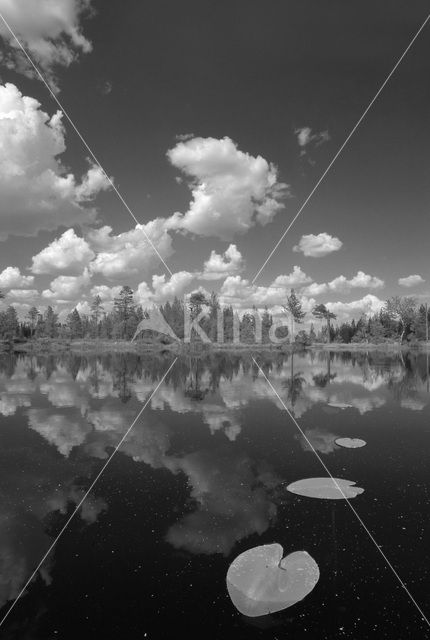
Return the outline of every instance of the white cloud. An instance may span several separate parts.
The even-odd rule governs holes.
[[[312,142],[316,147],[330,140],[330,136],[327,130],[315,133],[312,133],[312,129],[309,127],[304,127],[300,128],[296,128],[295,132],[299,146],[303,149]]]
[[[407,277],[403,277],[398,279],[398,284],[405,287],[413,287],[424,283],[425,281],[422,277],[421,275],[415,274],[416,275],[411,275]]]
[[[348,280],[345,276],[342,275],[335,278],[331,281],[327,283],[313,283],[302,290],[302,293],[306,295],[319,295],[331,292],[342,293],[347,293],[351,291],[351,289],[358,288],[378,289],[384,287],[384,281],[377,277],[366,274],[362,271],[358,271],[354,277]]]
[[[293,247],[293,251],[298,252],[302,252],[305,256],[312,257],[321,257],[338,250],[342,247],[343,243],[337,238],[325,233],[320,233],[317,235],[313,234],[303,235],[300,240],[298,245]]]
[[[109,184],[99,168],[92,166],[79,183],[72,173],[66,173],[58,157],[66,150],[61,111],[50,117],[40,109],[40,105],[35,99],[22,95],[14,84],[0,85],[0,191],[2,195],[0,202],[0,239],[3,240],[11,234],[26,236],[36,235],[39,230],[54,230],[60,226],[70,227],[75,224],[85,225],[95,221],[96,209],[84,207],[103,189],[107,189]]]
[[[70,276],[60,275],[51,282],[50,289],[44,290],[42,293],[42,297],[46,299],[52,299],[58,302],[72,300],[79,296],[84,288],[90,283],[90,275],[86,268],[84,272],[81,276]]]
[[[138,287],[135,298],[143,307],[155,304],[162,304],[167,301],[172,301],[175,296],[182,297],[195,277],[195,274],[185,271],[174,273],[167,281],[165,275],[154,275],[152,279],[152,291],[146,282],[141,282]]]
[[[51,243],[38,254],[32,258],[33,263],[31,269],[34,274],[49,274],[59,272],[77,273],[82,273],[83,269],[96,256],[84,239],[77,236],[73,229],[69,229]]]
[[[129,276],[142,274],[154,266],[160,264],[160,259],[147,239],[148,237],[164,260],[173,253],[172,246],[172,239],[168,232],[170,225],[168,220],[161,218],[157,218],[143,225],[138,224],[135,228],[117,235],[112,235],[112,228],[107,226],[91,231],[87,234],[87,240],[91,248],[98,253],[90,265],[90,271],[94,274],[101,274],[111,280],[117,280]]]
[[[230,244],[224,254],[219,254],[212,250],[210,257],[204,264],[204,270],[199,276],[200,279],[207,280],[217,280],[230,275],[234,275],[240,272],[243,268],[243,260],[241,252],[237,248],[235,244]]]
[[[90,294],[93,299],[97,296],[101,298],[103,305],[107,308],[110,306],[109,303],[113,303],[114,299],[118,297],[122,287],[121,285],[110,287],[106,285],[97,285],[91,288]]]
[[[67,67],[78,58],[79,53],[87,53],[91,51],[93,45],[84,36],[81,29],[80,21],[84,13],[88,12],[92,0],[25,0],[0,0],[0,11],[31,57],[48,79],[56,90],[57,84],[55,73],[57,67]],[[0,60],[7,68],[15,70],[33,78],[36,74],[5,25],[1,21],[0,26],[0,34],[10,47],[0,55]]]
[[[331,311],[337,315],[338,321],[349,320],[356,318],[362,315],[372,315],[378,313],[382,309],[386,302],[371,294],[368,294],[361,299],[349,302],[330,302],[325,305]]]
[[[329,282],[327,286],[329,291],[338,292],[347,292],[354,288],[363,288],[376,289],[381,288],[385,285],[384,281],[377,277],[366,274],[362,271],[358,271],[355,277],[348,280],[345,276],[341,275]]]
[[[300,267],[294,265],[293,270],[290,274],[277,276],[271,284],[267,286],[259,286],[251,284],[248,279],[243,279],[240,275],[232,276],[228,276],[223,283],[220,289],[220,300],[222,304],[231,305],[235,308],[240,309],[250,309],[254,306],[261,308],[267,305],[269,307],[281,307],[285,304],[291,288],[300,288],[305,284],[313,280],[303,272]],[[309,302],[307,298],[303,298],[304,308],[309,306]]]
[[[35,289],[11,289],[8,293],[7,299],[8,303],[10,300],[20,302],[22,301],[29,302],[38,298],[39,292]]]
[[[382,288],[385,284],[383,280],[377,277],[366,274],[362,271],[358,271],[356,275],[351,280],[347,281],[348,285],[353,288],[369,288],[373,289]],[[329,283],[329,285],[333,283]]]
[[[328,290],[328,285],[325,283],[318,283],[314,282],[306,287],[302,291],[305,295],[316,296],[326,293]]]
[[[33,285],[34,277],[32,276],[26,276],[22,275],[19,268],[9,266],[3,270],[0,274],[0,289],[23,288]]]
[[[278,181],[277,168],[260,156],[254,157],[239,150],[234,142],[228,137],[221,139],[199,137],[180,142],[173,148],[168,151],[167,155],[172,165],[179,169],[189,178],[192,197],[189,209],[185,214],[175,213],[171,219],[172,227],[204,236],[215,236],[228,240],[236,234],[246,232],[257,223],[264,225],[271,221],[276,214],[283,206],[280,200],[287,192],[287,185]]]
[[[220,288],[220,300],[222,304],[231,305],[237,309],[250,309],[254,306],[261,309],[267,305],[270,308],[279,309],[286,303],[287,297],[290,293],[290,288],[295,285],[292,283],[294,272],[288,276],[279,276],[268,286],[262,286],[252,285],[249,281],[238,276],[228,276]],[[315,301],[304,296],[302,299],[303,307],[305,311],[309,310]]]
[[[292,288],[312,282],[312,278],[308,276],[303,272],[299,266],[293,266],[293,272],[287,275],[278,275],[274,281],[275,286],[280,286]]]

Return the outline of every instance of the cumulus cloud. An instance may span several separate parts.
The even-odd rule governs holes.
[[[405,287],[411,287],[419,285],[424,283],[425,281],[422,277],[421,275],[416,274],[405,277],[399,278],[398,280],[398,284]]]
[[[95,255],[84,238],[78,237],[73,229],[69,229],[51,243],[38,254],[32,258],[32,263],[31,271],[36,274],[49,274],[59,272],[72,272],[82,273],[84,267],[88,265]]]
[[[260,156],[255,157],[239,150],[236,144],[228,137],[221,139],[196,137],[179,143],[166,154],[174,167],[179,168],[188,179],[193,199],[186,214],[175,213],[171,220],[172,227],[203,236],[215,236],[228,240],[236,234],[246,232],[257,223],[264,225],[272,221],[277,212],[284,207],[280,200],[287,194],[288,185],[278,182],[277,168]]]
[[[324,292],[330,291],[327,284],[315,283],[301,287],[298,280],[304,281],[309,277],[297,268],[288,276],[278,276],[267,286],[260,286],[254,285],[239,275],[227,277],[220,288],[220,303],[230,305],[239,311],[250,310],[254,306],[261,309],[267,306],[275,315],[283,313],[283,308],[291,288],[295,287],[300,296],[303,309],[306,313],[305,324],[314,320],[310,314],[316,303],[314,296],[318,296],[322,287]],[[360,317],[362,315],[372,315],[379,312],[385,302],[374,295],[368,294],[362,298],[348,302],[330,302],[325,305],[337,315],[339,321]],[[355,287],[363,286],[368,278],[354,277],[349,282],[353,281]]]
[[[328,290],[328,284],[326,283],[318,283],[314,282],[304,288],[303,293],[306,295],[313,296],[317,296],[326,293]]]
[[[384,281],[377,277],[366,274],[362,271],[358,271],[355,277],[349,280],[345,280],[347,287],[356,288],[368,288],[375,289],[380,288],[384,286]],[[328,284],[333,286],[334,281]]]
[[[72,300],[78,297],[82,291],[90,283],[90,274],[86,268],[84,272],[81,276],[70,276],[60,275],[51,282],[50,289],[44,290],[42,293],[42,297],[46,299],[51,299],[57,302]]]
[[[92,250],[97,253],[96,258],[90,263],[90,271],[94,274],[101,274],[110,280],[117,280],[129,276],[137,275],[147,271],[155,265],[159,265],[160,259],[154,250],[153,245],[164,259],[168,257],[173,253],[172,244],[172,239],[168,232],[170,225],[166,219],[157,218],[145,224],[138,224],[135,228],[117,235],[113,234],[111,226],[105,226],[99,229],[91,230],[87,235],[87,241]],[[148,242],[149,238],[153,246]]]
[[[351,291],[351,289],[358,288],[378,289],[384,287],[385,283],[378,277],[367,274],[360,270],[353,278],[349,279],[342,275],[335,278],[331,281],[327,283],[312,283],[302,291],[306,295],[320,295],[324,293],[334,292],[337,293],[347,293]]]
[[[106,285],[97,285],[91,288],[90,293],[93,298],[99,296],[103,303],[112,303],[116,297],[118,297],[122,287],[121,285],[110,287]]]
[[[269,286],[259,286],[251,284],[247,279],[243,279],[239,276],[230,276],[226,278],[221,287],[220,292],[220,299],[221,303],[231,305],[237,309],[249,309],[255,306],[260,309],[265,306],[272,307],[281,307],[284,305],[292,287],[296,287],[302,282],[308,281],[308,277],[301,271],[299,267],[295,267],[292,273],[288,275],[279,275]],[[309,310],[314,301],[303,296],[303,307],[305,311]]]
[[[22,275],[19,268],[9,266],[3,270],[0,274],[0,289],[24,288],[32,285],[34,280],[34,276],[26,276]]]
[[[241,252],[237,248],[235,244],[230,244],[226,251],[222,254],[219,254],[212,250],[210,257],[204,264],[204,270],[199,276],[200,279],[207,280],[217,280],[230,275],[234,275],[240,272],[243,268],[243,260]]]
[[[66,150],[61,111],[51,117],[40,109],[40,104],[35,99],[22,95],[13,84],[0,85],[0,191],[2,195],[0,203],[0,241],[12,234],[27,236],[36,235],[39,230],[54,230],[61,226],[69,227],[75,224],[85,225],[95,221],[96,213],[94,208],[85,206],[102,190],[108,188],[109,184],[99,167],[92,166],[79,182],[72,173],[66,173],[58,157]]]
[[[80,53],[89,53],[92,48],[90,41],[83,35],[80,22],[84,14],[89,12],[91,5],[91,0],[24,0],[0,0],[0,11],[12,30],[55,90],[58,89],[56,75],[56,70],[60,67],[67,67],[78,58]],[[6,44],[0,56],[0,60],[7,67],[32,78],[36,76],[34,70],[5,25],[0,23],[0,35]]]
[[[353,318],[356,318],[362,315],[373,315],[379,312],[385,305],[385,301],[378,298],[378,297],[371,294],[368,294],[361,299],[349,302],[330,302],[325,305],[331,311],[336,314],[339,320],[349,320]]]
[[[7,297],[8,301],[15,301],[19,302],[21,301],[30,302],[36,299],[39,295],[38,290],[34,289],[11,289],[8,293]]]
[[[294,266],[293,270],[290,274],[286,275],[278,275],[274,281],[274,284],[278,286],[291,287],[289,288],[295,287],[306,284],[312,282],[312,278],[307,275],[303,272],[299,266]]]
[[[298,244],[293,247],[293,251],[298,252],[302,252],[305,256],[312,257],[322,257],[340,249],[343,244],[341,240],[326,233],[320,233],[317,235],[313,234],[303,235]]]
[[[187,271],[182,271],[173,274],[168,280],[165,275],[154,275],[152,279],[152,290],[144,280],[139,285],[136,294],[136,299],[143,307],[155,304],[162,304],[167,301],[171,301],[176,297],[182,297],[195,277],[195,275]]]

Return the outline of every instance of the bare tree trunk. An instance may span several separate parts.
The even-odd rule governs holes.
[[[328,331],[327,335],[327,339],[328,343],[331,343],[331,334],[330,336],[331,330],[330,323],[330,319],[331,318],[327,317],[327,329]]]

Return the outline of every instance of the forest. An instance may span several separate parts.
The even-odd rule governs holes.
[[[199,291],[192,294],[185,301],[175,297],[172,302],[167,302],[159,307],[164,318],[179,339],[184,339],[184,324],[185,310],[192,321],[196,321],[211,341],[216,343],[220,330],[220,316],[224,342],[251,344],[255,342],[270,343],[275,335],[277,340],[307,346],[318,343],[368,343],[377,344],[386,342],[413,343],[426,341],[428,337],[428,310],[426,305],[420,304],[412,297],[395,296],[388,299],[380,312],[370,317],[362,316],[349,322],[338,322],[335,314],[329,310],[325,304],[318,304],[308,313],[304,313],[302,302],[293,288],[284,303],[283,326],[277,326],[279,317],[273,315],[266,307],[263,311],[255,309],[240,314],[231,306],[221,306],[217,294],[212,292],[209,298]],[[100,297],[96,296],[92,301],[90,314],[82,314],[75,308],[68,316],[66,321],[60,322],[58,315],[50,305],[43,312],[35,307],[31,308],[23,319],[19,319],[16,309],[11,305],[0,311],[0,339],[7,341],[26,341],[43,339],[94,340],[132,340],[141,321],[148,316],[148,311],[135,303],[133,290],[124,284],[110,311],[106,310]],[[153,341],[160,340],[160,336],[148,335],[153,332],[144,331],[135,337],[139,340]],[[192,340],[201,340],[196,331],[191,334]],[[164,337],[164,341],[170,341],[169,337]],[[7,298],[1,292],[0,297]]]

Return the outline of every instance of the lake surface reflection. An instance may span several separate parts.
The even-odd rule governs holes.
[[[3,625],[4,637],[37,639],[146,637],[150,639],[171,638],[179,634],[188,638],[402,638],[428,638],[427,627],[345,502],[317,500],[287,493],[285,486],[300,479],[327,475],[249,355],[214,354],[177,361],[45,564]],[[105,462],[171,363],[170,358],[115,354],[89,358],[72,355],[57,357],[1,356],[0,361],[0,598],[3,616]],[[354,500],[354,506],[424,611],[430,615],[429,487],[430,441],[428,363],[425,354],[321,353],[258,356],[258,362],[334,476],[352,480],[365,491]],[[238,554],[256,545],[281,543],[285,554],[304,549],[317,561],[321,574],[318,585],[303,601],[278,614],[252,619],[238,613],[229,599],[225,581],[228,567]],[[340,437],[362,438],[368,445],[358,450],[340,448],[334,441]]]

